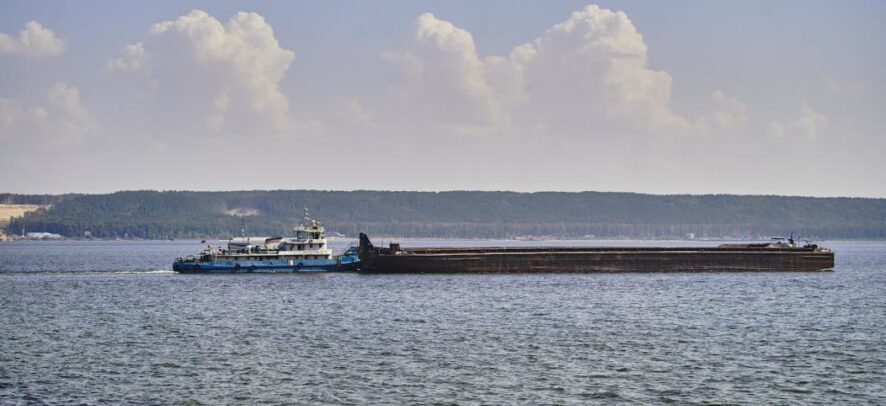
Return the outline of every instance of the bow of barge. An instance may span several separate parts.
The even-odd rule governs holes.
[[[374,247],[367,235],[361,233],[358,253],[362,272],[373,273],[538,273],[677,272],[770,271],[818,271],[834,269],[834,252],[811,243],[798,248],[793,241],[756,244],[726,244],[716,247],[464,247],[402,248],[394,242],[387,247]]]

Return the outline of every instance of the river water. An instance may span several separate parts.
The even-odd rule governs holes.
[[[0,242],[0,404],[530,404],[886,404],[886,242],[826,242],[837,253],[834,272],[784,273],[469,275],[368,275],[330,273],[275,275],[181,275],[170,272],[172,258],[200,251],[198,242]],[[402,245],[538,245],[564,242],[456,241],[418,242]],[[692,245],[716,243],[681,242],[566,242],[570,244]]]

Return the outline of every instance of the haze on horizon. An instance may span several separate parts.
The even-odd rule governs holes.
[[[886,59],[886,3],[874,1],[692,2],[599,1],[507,2],[232,2],[86,2],[7,1],[0,4],[0,193],[97,193],[136,189],[189,190],[319,189],[324,190],[408,190],[619,191],[661,194],[756,194],[885,197]]]

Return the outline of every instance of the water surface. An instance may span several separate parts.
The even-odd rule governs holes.
[[[885,404],[886,242],[828,242],[838,252],[834,272],[783,273],[472,275],[364,275],[331,273],[283,275],[180,275],[169,272],[171,258],[199,251],[198,242],[0,242],[0,404],[368,404]],[[468,241],[418,241],[403,245],[542,245],[550,242]],[[619,242],[610,244],[664,245],[660,242]],[[340,252],[348,245],[342,241],[333,247]]]

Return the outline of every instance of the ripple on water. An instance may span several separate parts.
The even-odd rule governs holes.
[[[886,404],[884,337],[886,321],[886,243],[836,243],[839,255],[836,272],[792,274],[472,275],[365,276],[346,274],[302,275],[177,275],[146,259],[135,270],[101,262],[101,251],[81,267],[58,273],[30,270],[5,261],[0,276],[0,404],[174,404],[287,403],[314,404],[597,404]]]

